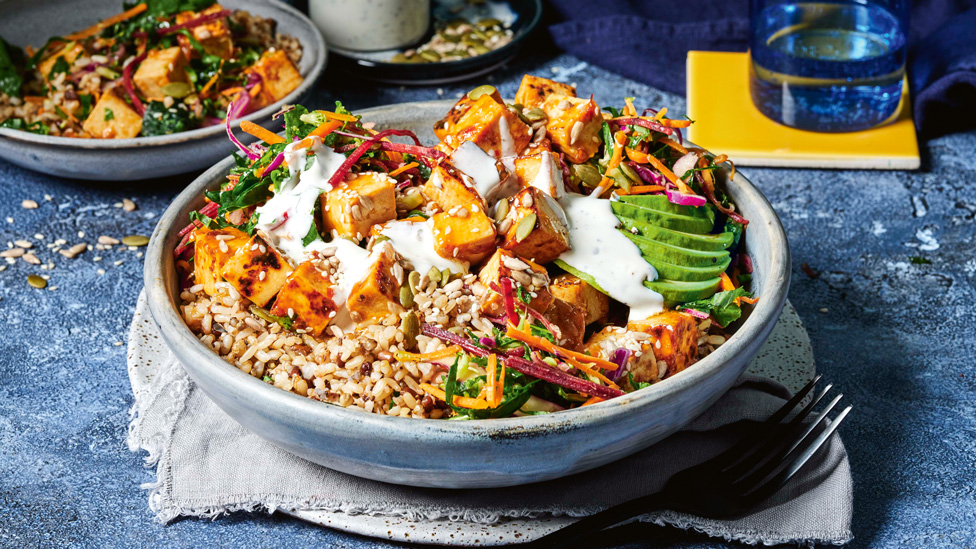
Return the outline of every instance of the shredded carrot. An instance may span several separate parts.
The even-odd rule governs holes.
[[[308,134],[308,137],[314,137],[312,136],[323,138],[330,134],[342,125],[341,122],[335,121],[326,121],[318,126]]]
[[[474,398],[458,395],[454,395],[454,405],[465,408],[472,409],[486,409],[489,407],[488,402],[480,398]],[[427,393],[442,401],[446,402],[446,395],[444,391],[427,383],[423,383],[419,386]]]
[[[740,297],[741,300],[749,304],[754,304],[758,302],[759,301],[759,297]]]
[[[322,114],[331,119],[336,120],[347,122],[356,122],[359,120],[354,116],[341,114],[329,111],[315,111]]]
[[[220,92],[220,95],[224,95],[227,96],[236,94],[243,90],[245,88],[239,87],[233,87],[224,90]]]
[[[505,377],[506,373],[506,369],[503,362],[501,366],[498,381],[498,385],[496,391],[496,401],[492,402],[492,406],[495,407],[499,406],[504,395]]]
[[[390,177],[394,177],[406,171],[415,167],[419,166],[418,162],[411,162],[408,164],[406,164],[394,170],[388,174]]]
[[[66,40],[81,40],[94,35],[111,26],[135,16],[145,11],[148,6],[144,3],[140,3],[132,8],[114,16],[109,17],[94,25],[84,30],[67,36]]]
[[[41,96],[24,96],[23,99],[26,102],[34,104],[44,104],[45,98]]]
[[[656,121],[661,122],[666,114],[668,109],[664,107],[656,113],[652,120]]]
[[[640,185],[638,186],[632,186],[630,190],[626,191],[622,189],[617,189],[616,192],[622,195],[629,195],[644,194],[648,193],[664,191],[666,189],[662,186],[656,185]]]
[[[571,357],[566,357],[566,361],[571,365],[580,370],[589,376],[594,377],[602,381],[609,386],[618,390],[619,386],[618,386],[601,373],[593,369],[579,361]]]
[[[725,154],[720,154],[713,159],[713,163],[717,165],[722,163],[728,160],[728,156]]]
[[[256,97],[261,91],[262,87],[262,85],[259,81],[259,83],[249,90],[248,93],[252,98]]]
[[[640,163],[646,163],[651,165],[655,168],[670,181],[676,184],[680,192],[687,194],[695,194],[688,186],[659,160],[655,156],[632,149],[628,148],[627,153],[631,160]]]
[[[509,325],[506,333],[507,337],[515,339],[534,347],[565,358],[573,358],[580,361],[594,364],[602,369],[609,370],[616,370],[619,366],[614,363],[600,358],[566,349],[558,346],[544,338],[527,334],[516,329]]]
[[[619,165],[622,159],[623,155],[624,144],[627,138],[626,134],[619,131],[614,134],[615,145],[613,154],[606,168],[605,174],[608,173]],[[606,190],[610,188],[614,181],[611,177],[604,175],[601,181],[590,196],[597,197],[601,196]]]
[[[454,345],[449,347],[432,352],[420,354],[403,351],[400,351],[395,354],[397,360],[411,362],[425,362],[447,357],[456,354],[462,350],[460,346]]]
[[[224,62],[222,59],[218,69],[212,76],[201,90],[199,94],[201,96],[205,96],[208,91],[217,81],[220,75],[220,72],[223,66]]]
[[[671,128],[685,128],[689,127],[693,123],[689,120],[680,120],[668,119],[658,120],[663,126]]]
[[[269,145],[286,142],[284,138],[254,123],[244,119],[240,124],[241,130],[263,141]]]
[[[628,116],[635,117],[637,116],[637,112],[633,104],[633,98],[625,98],[625,108],[623,109],[621,114]]]
[[[663,144],[665,144],[682,154],[686,154],[689,152],[687,148],[676,142],[668,138],[662,138],[658,140]]]
[[[596,398],[595,396],[590,398],[582,404],[581,403],[581,407],[587,406],[601,402],[605,401],[604,400],[603,398],[597,397]]]
[[[487,402],[494,404],[500,395],[497,395],[497,382],[496,378],[497,364],[498,363],[496,354],[493,353],[488,356],[486,372],[487,376],[487,391],[486,398]]]

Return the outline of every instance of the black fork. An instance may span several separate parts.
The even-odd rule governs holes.
[[[838,393],[810,423],[803,422],[826,397],[833,387],[829,384],[823,388],[788,421],[784,421],[815,388],[822,376],[818,375],[799,391],[780,409],[764,422],[751,434],[726,451],[707,461],[679,472],[672,476],[661,491],[616,505],[574,523],[530,543],[532,547],[566,547],[579,537],[611,527],[647,513],[667,509],[715,519],[732,518],[744,515],[776,492],[787,482],[825,445],[852,408],[847,406],[825,427],[821,429],[830,412],[836,407],[843,395]]]

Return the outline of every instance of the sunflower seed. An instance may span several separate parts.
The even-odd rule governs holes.
[[[119,244],[119,240],[112,237],[107,236],[103,235],[104,236],[99,236],[97,242],[103,245],[114,245]]]
[[[530,286],[532,281],[530,277],[523,271],[512,271],[510,274],[511,277],[524,287]]]
[[[123,198],[123,210],[127,212],[131,212],[137,210],[137,205],[131,200],[127,198]]]
[[[0,257],[5,258],[15,258],[22,257],[26,252],[23,248],[13,248],[11,249],[5,250],[2,252],[0,252]]]
[[[87,245],[84,243],[79,243],[66,250],[60,250],[61,255],[67,258],[71,259],[82,253],[87,249]]]
[[[27,209],[35,209],[39,207],[38,203],[36,201],[28,199],[26,199],[22,201],[22,208]]]
[[[581,121],[577,121],[573,126],[570,133],[570,145],[575,144],[578,139],[583,128],[583,125]]]
[[[502,257],[502,262],[504,266],[510,269],[519,271],[524,270],[529,268],[529,265],[517,257],[504,255]]]
[[[498,230],[501,233],[507,233],[511,227],[513,222],[511,218],[504,218],[499,225]]]
[[[527,193],[523,195],[522,199],[522,203],[523,207],[529,208],[533,206],[534,202],[534,200],[531,194]]]
[[[30,264],[36,265],[40,265],[41,261],[32,253],[27,253],[21,257],[26,262]]]
[[[33,245],[30,241],[21,239],[19,240],[14,241],[14,245],[21,248],[28,249],[32,248],[34,246]]]

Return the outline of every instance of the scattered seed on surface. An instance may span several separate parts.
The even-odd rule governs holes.
[[[22,259],[26,262],[30,264],[36,265],[40,265],[41,261],[35,255],[31,253],[27,253],[22,256]]]
[[[149,237],[142,235],[131,235],[123,238],[122,243],[127,246],[134,247],[139,247],[147,245],[151,239]]]
[[[102,245],[114,245],[119,244],[119,240],[109,236],[103,235],[99,236],[97,242]]]
[[[27,281],[30,286],[38,289],[42,289],[46,287],[48,283],[45,279],[40,276],[36,275],[29,275]]]
[[[11,249],[5,250],[2,252],[0,252],[0,257],[7,258],[13,258],[22,257],[26,253],[24,249],[20,248],[13,248]]]
[[[26,199],[22,201],[22,208],[27,209],[36,209],[40,206],[39,205],[36,201],[28,199]]]
[[[60,250],[61,255],[69,259],[74,258],[85,251],[86,251],[87,247],[86,243],[80,243],[71,247],[66,250]]]
[[[137,205],[131,200],[127,198],[124,198],[122,203],[124,211],[131,212],[137,210]]]
[[[28,249],[32,248],[34,246],[33,245],[30,241],[21,239],[19,240],[13,241],[15,245],[21,248]]]

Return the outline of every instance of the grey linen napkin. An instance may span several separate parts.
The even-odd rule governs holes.
[[[156,481],[142,486],[150,491],[149,506],[163,524],[181,516],[212,517],[235,511],[316,510],[398,517],[416,521],[447,520],[487,523],[514,518],[549,516],[585,516],[605,507],[659,490],[672,473],[707,459],[733,443],[743,432],[742,419],[761,420],[780,407],[790,393],[779,383],[746,375],[720,401],[682,431],[640,453],[597,470],[538,484],[494,490],[452,490],[406,487],[366,480],[324,468],[281,450],[248,431],[218,409],[188,377],[163,344],[145,304],[144,295],[140,297],[130,334],[128,361],[135,397],[128,440],[131,451],[148,451],[147,465],[156,467]],[[827,448],[784,489],[749,516],[733,521],[719,521],[669,512],[643,516],[641,520],[701,531],[711,536],[753,544],[800,543],[844,544],[852,538],[850,527],[852,508],[852,484],[846,452],[840,438],[835,435]]]

